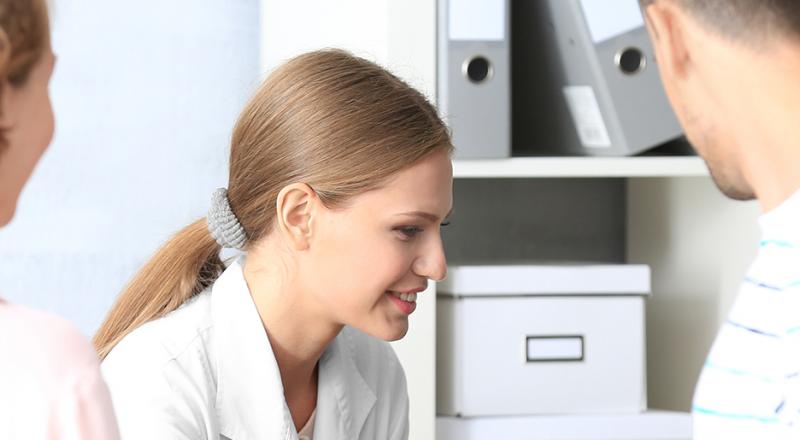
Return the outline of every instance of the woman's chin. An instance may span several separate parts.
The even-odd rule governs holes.
[[[388,332],[387,337],[382,339],[390,342],[399,340],[403,338],[407,334],[408,330],[408,320],[404,320],[406,321],[401,325],[400,323],[396,324],[395,328],[393,328]]]
[[[403,322],[395,322],[391,325],[383,328],[365,332],[379,339],[389,342],[400,340],[407,334],[408,328],[408,321]]]

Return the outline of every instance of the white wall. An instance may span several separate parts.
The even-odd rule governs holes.
[[[52,10],[54,50],[58,58],[51,86],[57,127],[54,141],[24,191],[14,223],[0,231],[0,293],[11,301],[50,310],[73,320],[87,336],[92,334],[126,281],[143,262],[172,232],[205,213],[213,190],[227,182],[228,142],[233,122],[258,78],[258,0],[227,2],[204,0],[113,2],[98,0],[55,0]]]
[[[388,42],[388,2],[384,0],[375,1],[355,0],[326,1],[320,0],[300,0],[294,1],[262,0],[261,15],[262,34],[261,47],[262,66],[269,70],[295,55],[312,50],[326,47],[347,49],[358,55],[383,64],[387,60]]]
[[[324,48],[341,48],[382,65],[430,97],[434,96],[435,78],[435,0],[341,0],[337,1],[309,0],[282,1],[278,0],[261,0],[261,56],[262,70],[267,73],[279,64],[296,55],[312,50]]]
[[[628,259],[634,263],[648,263],[652,269],[653,296],[647,302],[647,352],[649,401],[651,407],[686,411],[690,409],[695,384],[710,347],[735,298],[746,269],[755,257],[759,235],[757,220],[759,210],[756,202],[737,202],[726,198],[717,190],[710,177],[630,179],[628,193]]]

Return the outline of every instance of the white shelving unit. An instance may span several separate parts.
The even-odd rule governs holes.
[[[758,235],[755,219],[759,213],[756,204],[727,201],[716,189],[701,159],[696,157],[644,157],[622,158],[578,157],[534,157],[494,160],[454,161],[454,174],[457,179],[520,178],[627,178],[627,256],[629,262],[649,264],[652,269],[653,295],[647,305],[648,399],[651,407],[679,411],[688,411],[694,385],[708,349],[729,307],[745,269],[754,256]],[[435,97],[436,59],[436,0],[350,0],[334,3],[323,0],[288,2],[277,0],[262,0],[262,62],[265,72],[292,55],[321,47],[341,47],[382,64],[430,97]],[[436,431],[435,404],[435,348],[436,314],[435,285],[419,297],[408,336],[393,344],[407,374],[410,399],[411,440],[434,440]]]
[[[563,177],[587,178],[596,177],[692,177],[707,176],[708,172],[702,160],[698,157],[561,157],[514,157],[516,158],[489,160],[454,160],[454,178],[540,178]]]

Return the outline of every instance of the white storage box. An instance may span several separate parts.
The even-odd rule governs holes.
[[[636,413],[646,410],[644,314],[644,298],[650,292],[649,267],[641,265],[584,265],[530,266],[463,266],[450,268],[448,278],[437,286],[437,413],[445,415],[476,416],[584,413]]]
[[[650,411],[640,414],[574,415],[464,418],[452,417],[436,417],[436,440],[493,440],[497,439],[518,440],[682,440],[692,440],[692,428],[691,415],[687,413],[660,411]]]

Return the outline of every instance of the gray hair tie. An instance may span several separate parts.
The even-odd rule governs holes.
[[[213,193],[211,206],[207,214],[207,223],[209,231],[219,245],[225,248],[234,248],[242,251],[246,241],[246,237],[245,232],[231,208],[228,200],[226,188],[219,188]]]

